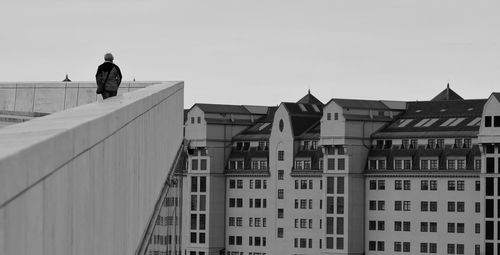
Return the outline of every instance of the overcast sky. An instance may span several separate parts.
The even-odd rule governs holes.
[[[73,81],[92,81],[105,52],[112,52],[126,80],[185,80],[185,106],[189,107],[196,102],[235,104],[276,105],[283,101],[296,101],[310,90],[325,103],[332,98],[390,99],[395,100],[428,100],[445,88],[448,81],[454,90],[465,98],[487,98],[492,91],[500,91],[500,1],[422,0],[279,0],[201,0],[197,1],[139,0],[46,0],[42,1],[2,0],[0,7],[0,81],[61,81],[67,72]]]

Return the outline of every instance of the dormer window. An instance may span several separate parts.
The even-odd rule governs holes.
[[[427,148],[430,149],[434,149],[436,144],[435,141],[435,139],[428,139],[428,143]]]
[[[462,148],[463,146],[463,140],[461,139],[455,139],[454,149],[455,148]]]
[[[268,142],[264,141],[259,141],[258,144],[259,142],[258,146],[258,150],[266,150],[266,146],[267,148],[266,143]]]
[[[315,141],[311,141],[311,150],[317,150],[317,143],[319,142]]]
[[[443,149],[444,147],[444,139],[437,139],[436,148]]]
[[[416,139],[411,139],[410,148],[411,149],[416,149],[418,145],[418,140]]]
[[[401,149],[408,149],[409,147],[409,141],[408,139],[404,139],[402,140]]]
[[[303,150],[308,150],[309,148],[309,141],[304,141],[303,144]]]
[[[382,149],[384,144],[384,141],[382,140],[377,140],[376,143],[376,149]]]
[[[241,142],[237,142],[236,145],[236,150],[242,150],[243,146],[243,143]]]
[[[383,148],[387,149],[391,149],[392,147],[392,140],[385,140],[385,147]]]
[[[463,147],[466,148],[471,148],[472,146],[472,140],[469,138],[465,138],[464,141]]]
[[[250,142],[244,142],[243,146],[243,150],[246,151],[248,151],[250,147]]]

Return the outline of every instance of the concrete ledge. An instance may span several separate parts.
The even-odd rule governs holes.
[[[139,243],[143,232],[167,174],[182,139],[183,115],[183,82],[163,82],[100,102],[88,104],[0,129],[0,254],[132,254]]]
[[[95,94],[96,86],[95,82],[32,82],[0,83],[0,110],[15,111],[38,112],[50,113],[98,101],[102,101],[101,97]],[[141,82],[131,82],[123,81],[118,91],[118,95],[128,92],[149,86],[153,84],[157,84],[162,82],[149,81]]]

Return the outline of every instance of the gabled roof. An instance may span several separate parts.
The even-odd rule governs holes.
[[[225,113],[246,114],[250,114],[250,112],[244,107],[240,105],[233,105],[213,104],[201,104],[197,103],[192,107],[197,106],[203,111],[206,113]]]
[[[486,101],[484,98],[477,100],[426,101],[420,102],[409,102],[407,109],[403,114],[399,115],[398,119],[385,127],[380,131],[372,135],[372,137],[424,137],[439,136],[446,137],[450,134],[457,136],[468,136],[479,131],[479,127],[482,114],[483,107]]]
[[[500,93],[499,92],[495,92],[491,94],[498,100],[496,101],[499,101],[500,103]]]
[[[323,104],[323,103],[310,93],[310,90],[308,90],[308,94],[301,98],[297,103],[308,104],[324,105]]]
[[[432,101],[439,101],[456,100],[463,100],[463,98],[451,89],[448,83],[446,88],[431,100]]]
[[[363,109],[374,109],[387,110],[390,108],[381,101],[377,100],[372,100],[352,99],[347,99],[333,98],[332,101],[333,101],[340,106],[344,108]]]

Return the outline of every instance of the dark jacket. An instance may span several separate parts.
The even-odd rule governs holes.
[[[111,62],[105,62],[99,66],[97,70],[96,77],[96,82],[98,87],[98,91],[105,91],[117,91],[119,86],[121,82],[122,76],[121,72],[118,66]],[[109,76],[105,85],[104,82],[108,74],[109,72]]]

